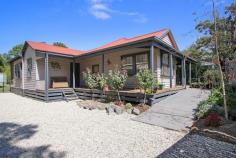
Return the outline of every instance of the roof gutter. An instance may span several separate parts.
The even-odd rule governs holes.
[[[77,56],[71,55],[67,55],[59,53],[49,52],[42,51],[38,50],[35,49],[36,52],[41,53],[48,53],[48,55],[57,56],[63,57],[72,58],[76,57]]]

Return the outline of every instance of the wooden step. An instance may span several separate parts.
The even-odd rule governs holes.
[[[78,97],[73,89],[65,89],[63,90],[62,91],[63,95],[65,100],[68,101],[74,100],[78,99]]]

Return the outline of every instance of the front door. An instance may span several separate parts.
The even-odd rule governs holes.
[[[80,64],[79,63],[75,63],[75,87],[79,87],[80,85],[80,74],[79,76],[80,72]],[[70,87],[73,87],[73,63],[70,63]]]

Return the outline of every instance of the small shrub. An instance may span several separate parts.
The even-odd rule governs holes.
[[[139,88],[144,90],[144,105],[146,102],[146,94],[148,89],[152,89],[156,84],[157,86],[157,82],[154,75],[153,74],[148,68],[144,68],[140,69],[136,76]]]
[[[100,90],[103,90],[104,86],[107,85],[108,81],[108,78],[103,74],[99,74],[95,75],[95,78],[98,84],[98,86]]]
[[[211,92],[211,93],[207,100],[209,104],[216,105],[223,105],[223,97],[221,92],[220,89],[213,89]]]
[[[86,72],[83,72],[83,77],[85,81],[86,86],[91,89],[92,93],[92,100],[93,98],[93,89],[97,88],[98,86],[98,85],[95,74],[92,74],[90,70],[91,69],[86,69]]]
[[[91,89],[97,88],[98,84],[96,80],[96,76],[95,75],[91,73],[90,69],[86,69],[85,73],[84,71],[83,73],[83,77],[85,81],[86,86]]]
[[[217,114],[213,113],[209,113],[207,117],[204,122],[205,125],[208,126],[216,127],[220,125],[221,118],[220,120],[220,118]]]
[[[131,103],[126,103],[125,105],[125,109],[132,109],[132,107],[133,107]]]
[[[123,88],[127,79],[127,77],[128,77],[126,72],[125,71],[121,71],[117,68],[116,67],[114,71],[110,71],[109,74],[110,85],[112,89],[116,90],[118,95],[118,100],[121,102],[119,91],[119,90]]]
[[[161,90],[164,88],[164,84],[160,83],[159,85],[158,83],[158,89]]]
[[[233,85],[227,85],[226,88],[227,102],[229,106],[230,110],[236,110],[236,90],[231,86]]]
[[[204,117],[208,114],[210,109],[212,109],[213,105],[210,104],[206,101],[202,101],[198,104],[198,108],[196,114],[197,119],[205,118]]]

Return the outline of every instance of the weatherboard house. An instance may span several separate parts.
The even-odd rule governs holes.
[[[130,38],[121,38],[97,48],[87,51],[74,50],[72,49],[55,46],[40,42],[26,41],[22,51],[18,56],[10,60],[12,76],[11,92],[47,101],[55,99],[63,98],[63,88],[71,89],[73,91],[85,86],[82,74],[88,67],[94,73],[106,73],[118,66],[127,71],[128,77],[125,87],[125,89],[137,89],[137,84],[135,75],[142,66],[147,66],[156,77],[158,82],[163,84],[165,88],[174,88],[178,86],[184,86],[191,81],[191,64],[195,61],[192,59],[184,56],[179,50],[175,40],[170,30],[168,29],[162,29],[162,30]]]

